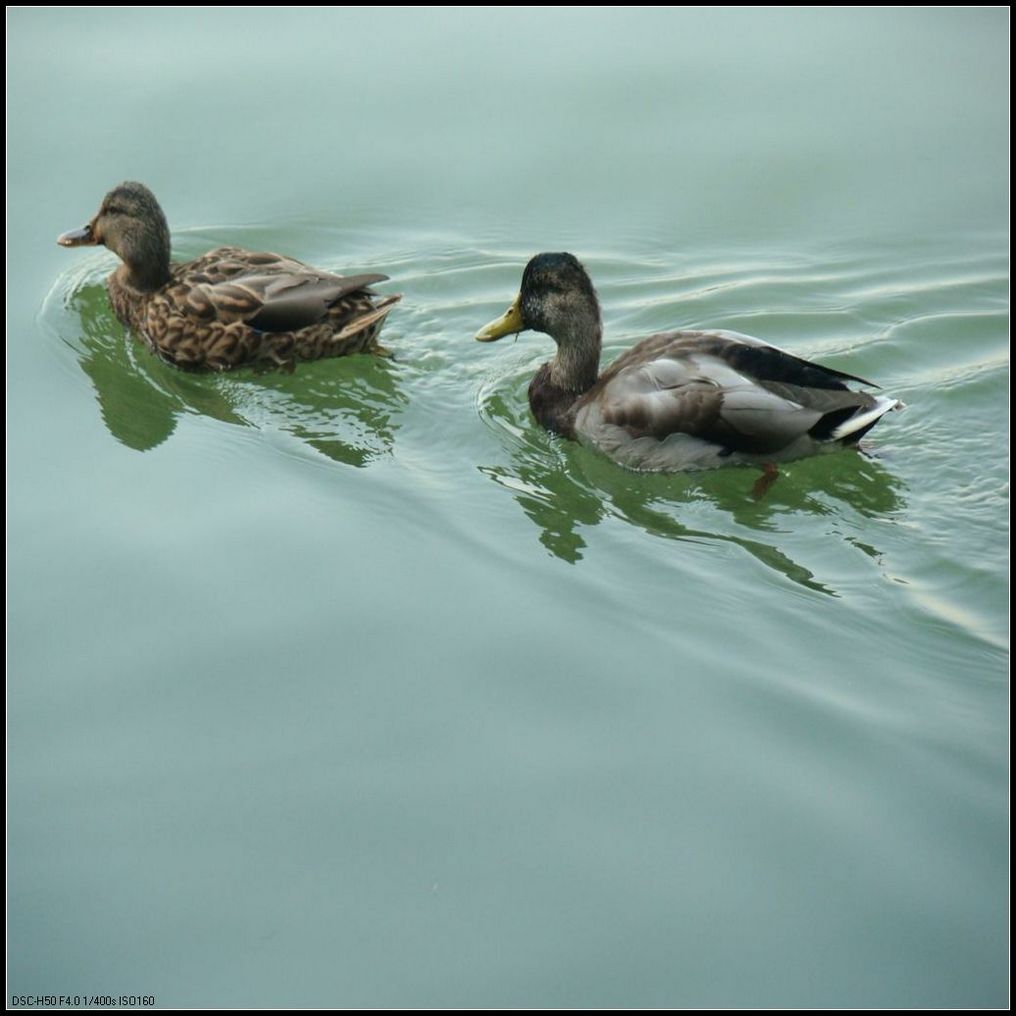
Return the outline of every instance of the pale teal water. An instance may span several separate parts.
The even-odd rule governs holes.
[[[8,15],[9,993],[151,993],[161,1006],[1001,1006],[1007,1004],[1007,11],[988,10],[136,12],[18,9]],[[845,454],[793,464],[760,504],[748,470],[666,477],[633,475],[534,428],[524,388],[550,346],[538,335],[483,348],[470,335],[513,297],[526,258],[542,249],[571,249],[589,265],[604,304],[608,357],[654,329],[703,325],[733,327],[878,381],[909,404],[872,433],[872,458]],[[123,336],[104,299],[109,254],[56,248],[56,233],[87,221],[107,188],[125,177],[145,180],[165,204],[179,257],[228,241],[279,250],[335,270],[385,270],[405,298],[384,332],[397,359],[325,361],[286,375],[191,376],[172,371]]]

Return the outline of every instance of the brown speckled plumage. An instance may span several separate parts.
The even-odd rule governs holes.
[[[171,263],[168,226],[156,199],[144,185],[130,181],[112,189],[88,226],[62,235],[58,242],[66,246],[104,244],[124,261],[106,280],[110,301],[117,318],[163,360],[185,369],[225,370],[248,363],[290,367],[296,362],[363,352],[385,352],[376,341],[384,320],[399,296],[378,297],[368,287],[388,277],[380,274],[343,277],[324,272],[277,254],[224,246],[188,262]]]

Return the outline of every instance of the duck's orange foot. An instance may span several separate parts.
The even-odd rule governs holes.
[[[759,500],[764,496],[780,475],[775,464],[767,461],[763,466],[763,470],[762,474],[756,481],[752,489],[752,496],[755,501]]]

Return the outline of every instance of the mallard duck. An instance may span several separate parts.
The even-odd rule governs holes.
[[[375,342],[386,315],[401,296],[376,297],[368,287],[388,277],[379,273],[343,277],[325,272],[277,254],[224,246],[186,263],[170,261],[170,236],[166,218],[152,192],[140,182],[124,182],[107,193],[96,216],[84,227],[61,234],[57,242],[66,247],[103,244],[123,260],[107,281],[108,296],[116,316],[161,358],[181,368],[224,370],[243,364],[264,363],[290,368],[295,362],[364,351],[384,352]]]
[[[523,273],[521,291],[507,312],[476,333],[477,341],[487,342],[528,329],[549,333],[558,346],[554,359],[540,367],[527,391],[535,420],[550,431],[593,447],[628,468],[646,471],[679,471],[739,464],[757,465],[775,477],[775,463],[855,444],[886,412],[903,406],[895,399],[848,389],[846,381],[872,385],[863,379],[801,359],[754,338],[731,331],[677,331],[654,334],[620,356],[600,375],[599,370],[602,328],[598,299],[586,270],[571,253],[543,253],[531,258]]]

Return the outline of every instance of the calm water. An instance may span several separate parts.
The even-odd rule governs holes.
[[[1007,1004],[1007,316],[1008,14],[1006,10],[245,12],[17,9],[8,14],[9,991],[13,994],[148,993],[162,1006],[1003,1006]],[[634,475],[533,427],[524,392],[550,341],[531,333],[487,348],[470,337],[514,296],[526,258],[541,249],[573,249],[599,285],[609,358],[654,329],[732,327],[877,381],[909,405],[872,432],[869,457],[846,453],[793,464],[758,504],[750,469],[668,477]],[[228,242],[281,251],[338,271],[386,271],[405,298],[384,331],[396,359],[324,361],[289,374],[184,375],[125,338],[104,298],[107,251],[58,249],[55,235],[88,220],[107,188],[127,177],[147,181],[166,208],[179,258]]]

